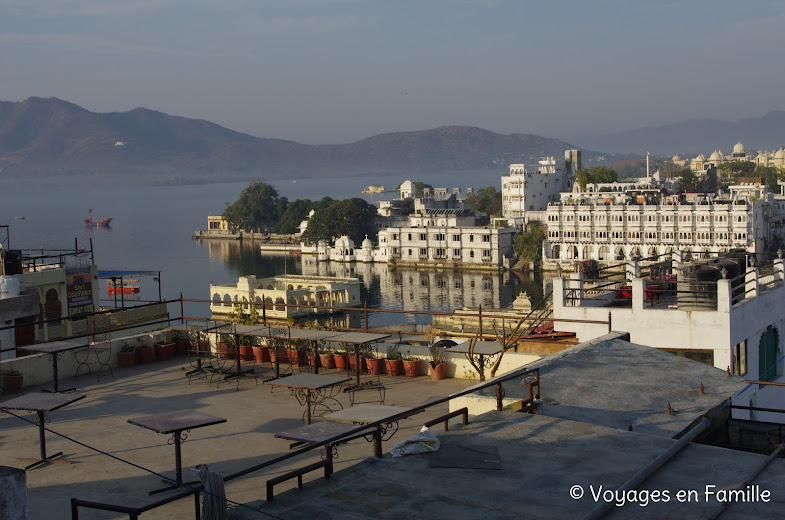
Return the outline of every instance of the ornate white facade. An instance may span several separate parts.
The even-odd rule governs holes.
[[[543,246],[543,258],[553,261],[578,261],[593,259],[602,262],[648,257],[681,249],[695,253],[726,251],[736,247],[755,252],[763,251],[767,232],[762,204],[736,198],[736,200],[709,200],[688,204],[632,204],[562,203],[549,205],[547,212],[547,238]]]
[[[528,171],[525,164],[511,164],[509,168],[510,174],[501,178],[502,198],[502,212],[504,217],[518,225],[528,222],[526,212],[539,212],[544,211],[549,203],[557,201],[561,192],[572,190],[576,172],[581,168],[581,155],[579,150],[567,150],[563,161],[557,161],[555,157],[547,157],[540,160],[537,170],[533,172]]]

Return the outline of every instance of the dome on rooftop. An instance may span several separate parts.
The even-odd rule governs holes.
[[[335,248],[354,248],[355,245],[352,239],[345,235],[344,235],[335,240]]]
[[[745,153],[745,149],[743,144],[741,142],[737,142],[733,149],[733,154],[741,154]]]
[[[723,161],[724,159],[723,155],[722,155],[721,151],[719,151],[715,150],[711,155],[709,158],[710,161]]]
[[[775,160],[776,159],[785,159],[785,149],[782,148],[782,146],[779,150],[778,149],[774,155]]]

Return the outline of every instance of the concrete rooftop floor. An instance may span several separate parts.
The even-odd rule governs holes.
[[[85,399],[49,414],[48,428],[108,453],[170,477],[174,476],[174,448],[166,443],[170,437],[126,423],[129,418],[170,411],[193,409],[228,419],[225,423],[192,430],[182,448],[184,478],[190,477],[188,468],[206,463],[210,469],[227,475],[289,452],[290,441],[275,438],[273,434],[303,425],[302,408],[288,390],[262,385],[262,379],[273,377],[269,364],[257,365],[259,385],[251,378],[241,380],[238,392],[233,382],[222,383],[218,389],[203,379],[194,379],[189,385],[184,373],[190,366],[186,358],[176,358],[171,361],[114,369],[114,377],[79,376],[76,392],[87,395]],[[29,519],[71,519],[70,502],[71,497],[105,503],[139,506],[160,500],[166,493],[148,497],[147,491],[161,487],[158,477],[47,432],[47,455],[62,451],[70,464],[50,464],[27,471]],[[385,405],[415,406],[446,396],[469,386],[466,381],[458,379],[432,380],[427,376],[413,377],[381,375],[387,388]],[[0,465],[22,468],[39,457],[38,434],[36,427],[8,414],[0,413]],[[293,460],[226,483],[227,499],[242,503],[251,503],[265,496],[265,480],[281,473],[320,460],[319,449]],[[346,468],[374,455],[372,445],[360,438],[341,447],[335,470]],[[400,431],[384,445],[385,452],[395,443],[418,432],[423,422],[448,411],[446,402],[414,418],[402,420]],[[187,498],[142,515],[142,518],[193,518],[193,498]],[[128,518],[124,515],[80,508],[80,519]],[[296,485],[295,480],[275,486],[278,493]],[[343,407],[349,407],[348,395],[338,394]],[[320,478],[317,471],[305,477],[306,481]],[[13,412],[32,419],[35,413]],[[340,375],[345,372],[323,370],[327,374]],[[38,392],[40,388],[28,387],[25,392]],[[11,399],[14,395],[2,395],[0,401]],[[72,386],[67,379],[61,387]],[[363,380],[377,377],[364,374]]]
[[[614,490],[675,442],[665,437],[620,430],[558,418],[504,410],[500,412],[493,411],[476,417],[467,426],[457,425],[446,432],[437,427],[433,429],[445,449],[449,446],[492,446],[498,449],[501,470],[431,467],[429,454],[393,458],[387,453],[383,459],[369,459],[333,475],[332,479],[315,481],[300,490],[290,490],[275,498],[274,502],[257,501],[250,505],[287,520],[318,520],[405,519],[422,518],[452,520],[539,519],[580,518],[595,506],[590,487]],[[765,456],[692,443],[636,489],[668,491],[669,501],[631,503],[612,508],[603,519],[685,519],[708,518],[722,506],[714,497],[705,495],[705,485],[711,484],[722,490],[744,482]],[[752,482],[773,494],[770,502],[734,503],[718,517],[722,519],[781,518],[785,506],[785,489],[782,483],[785,461],[777,459]],[[237,507],[229,515],[234,520],[263,518]],[[690,503],[678,502],[676,493],[681,490],[697,492]],[[582,486],[583,496],[578,499],[571,498],[570,489],[577,485]]]

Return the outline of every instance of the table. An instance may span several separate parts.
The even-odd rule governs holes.
[[[360,386],[360,375],[361,369],[359,356],[360,346],[365,344],[376,343],[391,336],[391,334],[384,334],[357,332],[346,332],[326,339],[332,343],[343,343],[353,345],[355,359],[356,375],[356,384]]]
[[[60,341],[55,341],[41,344],[37,344],[25,346],[24,349],[34,353],[48,354],[52,361],[52,365],[54,384],[54,393],[60,393],[58,379],[58,358],[65,352],[89,347],[89,344],[75,344],[70,342]],[[75,390],[75,388],[64,390],[62,392]],[[49,390],[42,390],[46,392]]]
[[[85,395],[64,395],[57,393],[28,393],[13,399],[0,403],[0,409],[5,410],[18,410],[33,411],[37,413],[38,419],[40,454],[40,459],[32,464],[24,468],[26,470],[51,461],[53,459],[62,455],[62,451],[47,457],[46,453],[45,432],[44,424],[46,420],[46,412],[54,411],[86,397]]]
[[[334,397],[341,384],[350,379],[346,377],[332,376],[320,374],[300,373],[292,376],[265,381],[265,384],[290,388],[292,395],[296,397],[299,403],[306,407],[305,416],[306,426],[311,424],[312,409],[320,406],[324,408],[327,413],[332,411],[324,402],[330,400],[343,409],[339,401]]]
[[[111,359],[111,346],[105,345],[98,345],[88,346],[74,351],[74,357],[78,364],[74,378],[76,381],[81,370],[84,366],[90,375],[92,374],[92,368],[90,362],[90,356],[93,356],[98,367],[98,379],[99,383],[102,371],[106,370],[113,377],[113,371],[109,363]]]
[[[183,485],[182,476],[181,445],[187,438],[187,434],[183,436],[183,431],[187,432],[193,429],[227,422],[225,418],[218,417],[194,410],[186,410],[156,414],[127,420],[128,423],[163,434],[172,434],[172,442],[175,448],[176,485],[170,486],[149,492],[150,495],[164,491],[175,489]]]
[[[397,417],[404,418],[413,413],[411,408],[396,406],[371,404],[365,403],[323,416],[324,421],[329,421],[358,424],[378,423],[372,438],[367,440],[375,442],[374,449],[374,455],[378,458],[382,458],[382,441],[390,439],[398,429],[398,418],[391,422],[390,418]]]
[[[462,353],[466,355],[467,359],[478,369],[481,382],[485,380],[485,368],[490,367],[492,362],[492,358],[502,353],[503,349],[502,345],[495,341],[476,341],[470,354],[470,342],[462,343],[445,349],[445,352]]]

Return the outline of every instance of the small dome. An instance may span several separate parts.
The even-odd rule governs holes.
[[[701,154],[694,159],[696,161],[704,161],[706,160],[704,155],[702,154]]]
[[[677,154],[672,157],[672,162],[676,163],[677,162],[682,160],[682,157],[681,159],[680,155]]]
[[[372,243],[366,234],[365,238],[362,243],[362,248],[365,249],[371,249],[372,247]]]
[[[352,239],[345,235],[342,236],[335,240],[335,246],[341,248],[354,248],[354,243]]]
[[[741,154],[745,153],[745,149],[743,144],[741,142],[737,142],[733,149],[733,154]]]
[[[774,155],[775,160],[776,159],[785,159],[785,149],[781,148],[779,150],[778,149]]]
[[[722,155],[721,151],[719,151],[715,150],[711,155],[709,159],[711,161],[723,161],[724,159],[723,155]]]

